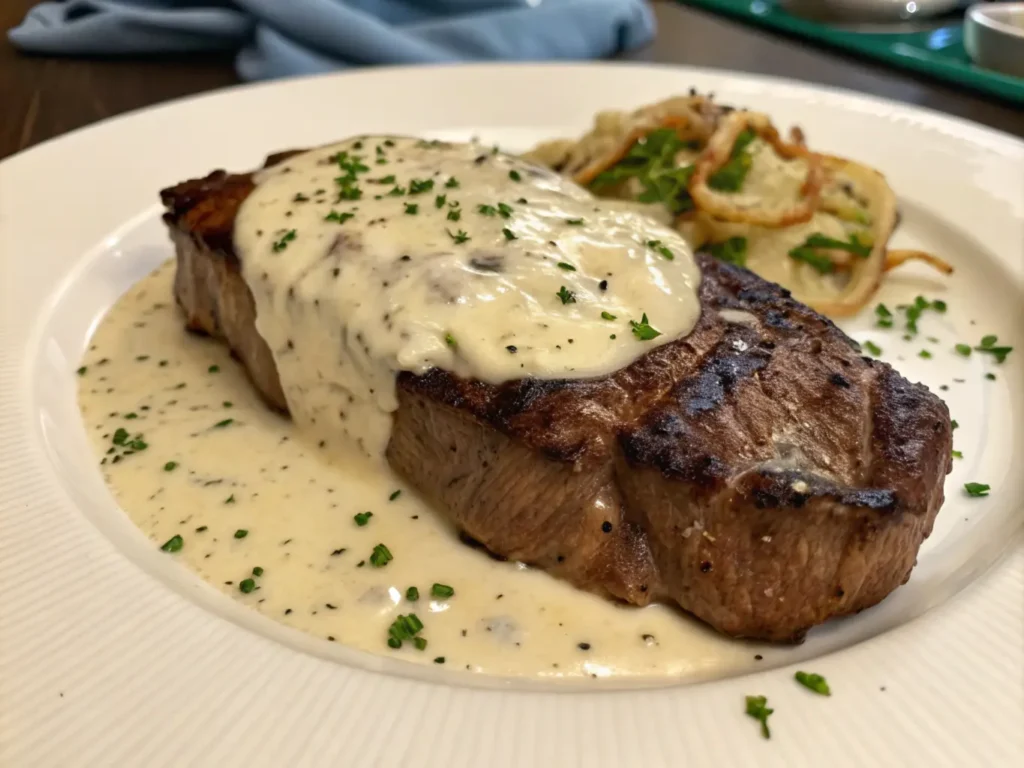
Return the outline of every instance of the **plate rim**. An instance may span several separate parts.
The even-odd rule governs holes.
[[[302,81],[346,79],[365,79],[377,76],[402,76],[410,71],[419,74],[428,69],[434,72],[454,69],[491,71],[496,69],[541,70],[553,69],[557,70],[580,69],[590,71],[604,68],[631,69],[641,74],[644,70],[670,71],[681,76],[685,75],[695,80],[731,77],[737,80],[787,88],[792,93],[804,93],[808,95],[825,95],[840,101],[852,100],[857,103],[898,113],[908,113],[917,120],[923,118],[925,123],[956,126],[958,130],[986,138],[994,144],[985,147],[998,153],[1006,153],[1024,168],[1024,141],[1010,134],[957,117],[872,95],[835,87],[810,84],[786,78],[742,73],[721,69],[681,67],[645,64],[640,62],[617,62],[601,64],[558,63],[445,65],[430,67],[408,66],[387,67],[364,71],[324,74],[298,78]],[[0,194],[7,178],[15,174],[23,163],[38,163],[55,146],[64,142],[66,146],[87,134],[100,133],[114,124],[132,120],[144,114],[179,109],[193,102],[218,99],[238,91],[274,91],[294,82],[274,81],[227,87],[127,112],[54,138],[0,161]],[[949,601],[962,603],[969,592],[977,590],[997,576],[1024,584],[1021,574],[1024,570],[1024,551],[1019,548],[1021,528],[1015,541],[1006,548],[1000,558],[961,592]],[[6,316],[15,302],[5,300],[5,322],[0,331],[0,393],[12,392],[26,372],[20,366],[13,366],[7,358],[7,351],[22,346],[11,341]],[[659,689],[658,698],[673,696],[692,701],[714,686],[724,690],[729,687],[721,684],[746,681],[767,682],[766,676],[781,676],[785,670],[776,669],[717,681],[702,682],[681,688]],[[918,632],[935,612],[934,608],[926,613],[895,629],[852,648],[831,653],[821,659],[874,644],[878,641],[908,632],[914,626]],[[0,413],[0,434],[19,428],[15,418],[8,413]],[[569,691],[539,695],[532,692],[489,692],[490,694],[519,696],[562,697]],[[4,560],[12,553],[4,551],[4,541],[0,536],[0,574],[4,574]],[[620,693],[604,692],[600,696],[619,697],[637,693],[651,695],[651,691],[641,690]],[[0,669],[11,662],[0,643]],[[5,521],[12,518],[9,507],[6,513],[0,508],[0,528],[6,525]],[[0,467],[0,476],[9,479],[16,466]],[[34,338],[41,319],[37,316],[30,338]],[[782,755],[780,751],[773,756],[761,755],[758,759],[774,759]],[[0,727],[0,750],[4,745],[4,728]],[[788,758],[802,753],[802,749],[787,753]],[[5,725],[6,717],[0,712],[0,726]],[[93,243],[86,251],[100,247],[100,243]],[[23,362],[24,355],[18,353],[16,362]],[[75,257],[77,265],[84,258],[81,254]],[[14,288],[5,280],[5,291]],[[461,689],[483,694],[479,689]],[[6,268],[6,259],[1,259],[0,266]],[[57,286],[51,286],[51,295],[55,294]],[[5,499],[0,491],[0,506]],[[4,691],[3,682],[0,678],[0,691]],[[759,755],[755,749],[750,755]],[[121,221],[126,225],[128,217]],[[574,694],[585,696],[594,694]]]

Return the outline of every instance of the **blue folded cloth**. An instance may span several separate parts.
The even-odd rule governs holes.
[[[21,25],[8,32],[11,43],[26,52],[72,55],[125,55],[238,49],[237,68],[241,78],[253,80],[320,72],[355,66],[485,60],[572,60],[605,57],[643,45],[654,36],[654,20],[643,0],[68,0],[64,2],[44,2],[31,9]]]

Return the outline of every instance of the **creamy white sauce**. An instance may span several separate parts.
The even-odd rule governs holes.
[[[272,350],[293,419],[322,438],[342,434],[372,458],[382,456],[390,431],[390,414],[396,409],[395,376],[400,370],[421,373],[434,367],[492,383],[527,377],[580,378],[606,374],[627,364],[654,347],[690,332],[697,319],[699,272],[687,243],[679,234],[622,205],[608,205],[553,172],[475,144],[447,144],[407,138],[360,137],[305,153],[261,173],[237,218],[233,235],[245,278],[256,300],[258,330]],[[641,342],[630,329],[645,316],[661,336]]]
[[[155,553],[186,565],[217,589],[266,616],[324,640],[428,665],[443,657],[445,669],[531,677],[634,676],[661,679],[704,677],[753,666],[753,649],[722,637],[665,605],[638,609],[610,603],[517,563],[499,563],[459,542],[451,528],[384,467],[351,459],[341,461],[310,444],[296,425],[268,410],[222,344],[183,332],[183,319],[171,300],[171,262],[131,289],[112,309],[95,332],[80,378],[80,406],[102,473],[123,510],[157,547],[179,535],[183,545],[178,553]],[[422,620],[428,647],[420,652],[408,643],[396,651],[386,645],[388,627],[398,615],[413,612]],[[375,544],[387,545],[394,559],[381,569],[368,564]],[[112,445],[119,428],[146,445],[127,456],[128,445]],[[452,586],[456,595],[443,601],[429,598],[434,581]],[[417,586],[421,597],[415,604],[404,599],[408,587]],[[367,526],[357,526],[354,514],[372,511]],[[243,594],[239,584],[251,577],[255,590]]]

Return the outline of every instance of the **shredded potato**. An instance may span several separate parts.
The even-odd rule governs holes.
[[[871,300],[885,273],[911,260],[920,260],[949,275],[953,267],[935,255],[913,250],[888,250],[888,242],[897,223],[895,195],[882,174],[866,165],[809,150],[802,129],[793,127],[786,142],[765,114],[733,110],[713,103],[710,98],[696,95],[676,97],[630,112],[603,112],[596,116],[593,129],[578,140],[560,140],[543,143],[525,155],[529,159],[550,167],[603,195],[633,201],[659,213],[659,220],[676,213],[674,225],[696,249],[707,249],[720,258],[743,265],[791,290],[797,298],[824,314],[837,317],[855,314]],[[669,141],[670,153],[652,160],[645,178],[643,162]],[[668,178],[676,182],[675,186],[657,183]]]

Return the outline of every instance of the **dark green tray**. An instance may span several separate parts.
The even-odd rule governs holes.
[[[979,68],[971,62],[963,46],[963,21],[957,18],[935,24],[932,28],[905,32],[860,31],[842,26],[834,26],[791,15],[770,0],[677,0],[683,3],[738,18],[749,23],[783,31],[841,48],[900,67],[924,73],[933,77],[954,82],[1014,102],[1024,103],[1024,79]]]

